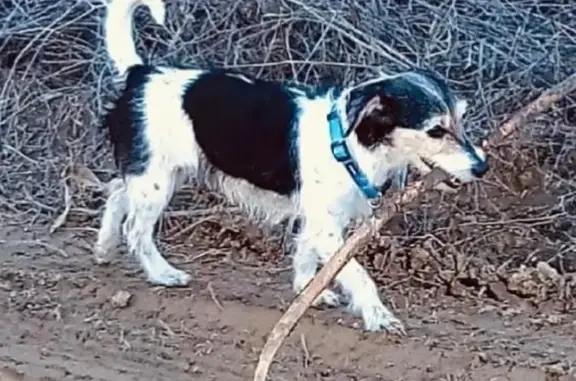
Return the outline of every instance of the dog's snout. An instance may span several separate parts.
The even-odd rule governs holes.
[[[479,161],[472,166],[471,171],[474,176],[478,178],[482,177],[488,170],[489,168],[487,161],[483,160],[485,161]]]

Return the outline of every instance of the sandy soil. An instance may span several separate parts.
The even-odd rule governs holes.
[[[271,261],[205,253],[201,256],[169,254],[170,260],[196,275],[191,287],[176,289],[154,288],[145,283],[133,259],[124,254],[107,267],[95,267],[88,249],[93,239],[92,233],[76,229],[65,229],[49,237],[44,232],[25,232],[12,228],[2,230],[0,256],[0,343],[0,381],[31,380],[212,380],[225,381],[250,380],[261,348],[269,331],[293,297],[289,285],[288,258]],[[483,380],[576,380],[576,325],[572,315],[557,313],[523,299],[513,298],[503,302],[484,298],[460,298],[426,294],[422,289],[395,286],[385,292],[388,301],[393,302],[398,315],[408,324],[408,337],[399,339],[380,334],[365,334],[356,328],[360,321],[339,310],[310,310],[280,352],[271,370],[271,380]]]
[[[111,67],[102,37],[103,1],[47,0],[8,3],[0,36],[0,85],[3,89],[0,162],[0,381],[135,380],[250,381],[267,334],[291,300],[289,260],[278,243],[230,213],[213,214],[210,208],[222,200],[199,190],[181,193],[177,213],[161,221],[162,250],[171,262],[195,275],[188,288],[172,289],[149,287],[131,255],[121,254],[107,268],[93,265],[91,250],[104,197],[87,185],[75,184],[73,166],[87,166],[103,182],[115,172],[100,121],[105,103],[114,98]],[[469,186],[467,196],[424,195],[422,200],[387,227],[393,240],[377,240],[357,256],[378,283],[385,301],[408,326],[407,338],[362,333],[357,320],[341,309],[310,309],[282,348],[271,368],[270,380],[403,381],[576,380],[576,136],[575,97],[557,103],[553,111],[522,127],[523,133],[511,147],[493,147],[493,168],[480,185]],[[241,1],[169,1],[169,29],[152,25],[146,11],[138,12],[139,50],[157,64],[234,66],[260,78],[315,83],[325,79],[358,83],[380,72],[405,71],[407,63],[420,63],[450,78],[456,92],[471,101],[466,123],[475,139],[488,133],[543,90],[574,71],[574,27],[575,1],[558,4],[519,0],[455,1],[386,2],[385,9],[372,9],[368,1]],[[69,201],[65,189],[70,190],[71,213],[53,235],[47,232]],[[20,226],[6,227],[8,218],[15,218]]]

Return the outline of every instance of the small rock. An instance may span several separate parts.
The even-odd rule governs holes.
[[[538,271],[540,278],[544,281],[550,281],[557,282],[560,277],[560,276],[557,271],[557,270],[550,266],[547,262],[541,261],[539,263],[538,261],[536,268]]]
[[[562,323],[563,321],[563,317],[560,315],[555,314],[553,315],[548,315],[546,316],[546,320],[549,324],[553,325],[557,325]]]
[[[548,374],[552,376],[563,376],[567,374],[566,369],[564,369],[563,364],[559,363],[555,364],[551,364],[543,367],[543,370]]]
[[[483,352],[479,352],[477,355],[478,360],[483,363],[487,363],[491,360],[490,359],[487,353]]]
[[[120,291],[117,291],[111,296],[109,300],[111,304],[114,308],[126,308],[128,305],[133,295],[132,294],[128,292],[123,290],[118,290]]]
[[[0,289],[6,291],[11,291],[13,288],[12,282],[8,281],[4,281],[6,282],[0,282]]]
[[[525,269],[521,267],[520,272],[512,274],[508,279],[507,286],[508,291],[512,292],[524,297],[535,296],[538,294],[538,284],[531,278],[531,274]]]

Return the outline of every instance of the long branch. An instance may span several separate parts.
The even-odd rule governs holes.
[[[277,351],[298,322],[316,298],[330,283],[341,269],[353,256],[357,249],[371,240],[373,228],[378,230],[404,206],[415,201],[422,192],[431,185],[426,179],[408,186],[401,194],[395,196],[393,203],[383,205],[377,213],[379,217],[376,226],[372,227],[368,222],[363,223],[347,240],[344,244],[321,269],[307,286],[295,299],[273,328],[261,353],[254,377],[254,381],[265,381],[270,366]],[[572,92],[576,91],[576,72],[563,81],[544,92],[536,99],[513,114],[486,143],[489,146],[511,136],[533,116],[545,112],[556,102]],[[432,182],[437,180],[432,176]]]

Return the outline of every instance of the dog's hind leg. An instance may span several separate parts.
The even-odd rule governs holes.
[[[96,245],[94,249],[94,253],[95,261],[99,264],[104,264],[109,263],[117,248],[121,242],[121,230],[122,222],[128,211],[128,199],[126,193],[126,188],[123,179],[118,178],[113,180],[108,184],[109,191],[109,195],[105,205],[105,209],[102,218]]]
[[[129,250],[136,255],[147,275],[149,281],[154,284],[169,286],[180,286],[187,285],[192,278],[187,273],[172,266],[160,253],[153,240],[153,233],[155,224],[170,201],[178,181],[178,172],[174,170],[167,170],[163,168],[156,168],[150,167],[144,174],[127,178],[127,193],[129,200],[129,210],[124,229],[126,233]]]

